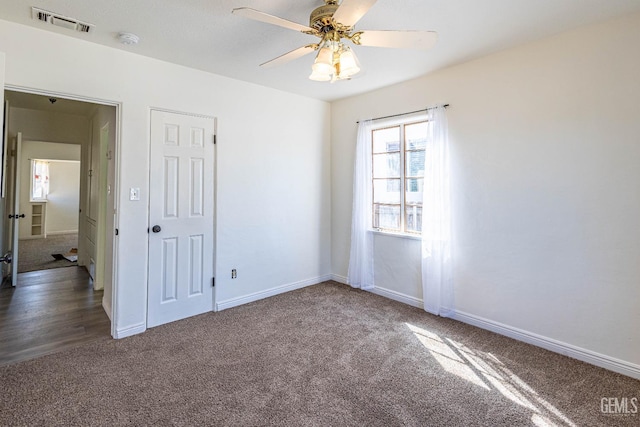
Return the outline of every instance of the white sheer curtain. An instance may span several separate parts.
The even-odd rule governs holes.
[[[46,199],[49,192],[49,162],[42,160],[32,160],[32,192],[31,199]]]
[[[350,256],[347,282],[353,288],[370,289],[374,287],[372,217],[371,211],[372,207],[372,143],[371,138],[372,120],[360,122],[358,130],[353,181],[353,203]]]
[[[422,229],[422,281],[424,309],[433,314],[447,317],[453,314],[453,288],[452,277],[450,187],[448,135],[446,112],[445,107],[437,107],[429,110],[430,125],[425,158],[425,172],[423,194]]]

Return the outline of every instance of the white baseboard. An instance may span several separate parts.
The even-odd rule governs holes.
[[[104,297],[102,299],[102,306],[110,321],[112,321],[111,314],[111,307]]]
[[[331,274],[317,277],[275,287],[258,292],[217,302],[215,305],[215,310],[219,311],[256,301],[273,296],[298,289],[326,281],[331,279]]]
[[[333,274],[331,276],[331,280],[344,284],[348,284],[347,279],[347,277],[339,275]]]
[[[375,288],[367,291],[377,295],[378,295],[419,308],[423,308],[423,303],[421,299],[410,296],[399,292],[376,286]],[[332,274],[332,280],[343,284],[348,285],[347,277],[346,277],[340,275]]]
[[[47,231],[46,234],[48,236],[59,235],[74,234],[78,234],[78,230],[77,229],[75,230],[71,230],[51,231]]]
[[[118,339],[124,338],[130,336],[142,333],[146,331],[146,324],[145,322],[133,325],[123,328],[118,328],[114,334],[113,338]]]
[[[457,310],[452,318],[461,322],[527,343],[597,366],[635,378],[640,379],[640,365],[638,365],[559,341],[484,318]],[[423,300],[391,290],[379,287],[375,288],[369,292],[422,309],[423,305]],[[333,274],[331,279],[340,283],[347,284],[347,277]]]
[[[466,313],[458,311],[456,311],[453,319],[521,341],[597,366],[635,378],[640,379],[640,365],[638,365],[595,352],[533,333]]]
[[[399,292],[376,286],[372,289],[368,291],[374,294],[382,296],[396,301],[401,302],[414,307],[420,308],[424,308],[422,299],[416,298]]]
[[[76,234],[79,232],[76,230],[64,230],[62,231],[52,231],[54,232],[47,231],[45,234],[32,236],[27,236],[19,237],[19,240],[27,240],[42,239],[46,239],[47,237],[63,235]]]

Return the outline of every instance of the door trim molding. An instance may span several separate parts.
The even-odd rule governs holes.
[[[117,101],[98,98],[49,90],[9,84],[5,84],[3,89],[18,92],[44,96],[60,98],[114,107],[116,120],[115,127],[115,149],[116,153],[115,157],[114,188],[115,193],[114,196],[117,208],[114,223],[114,228],[119,228],[119,204],[121,173],[120,169],[121,155],[122,113],[122,103]],[[118,309],[119,285],[118,267],[119,251],[118,240],[114,234],[113,239],[113,246],[112,303],[110,308],[111,312],[106,312],[111,321],[111,334],[113,338],[122,337],[122,331],[127,331],[132,328],[118,328],[116,323],[118,318],[117,313]],[[143,330],[135,333],[143,332],[147,327],[143,324]]]
[[[195,113],[169,109],[158,107],[154,107],[152,106],[148,108],[150,112],[149,117],[151,116],[151,111],[155,111],[189,116],[214,120],[214,133],[217,132],[216,122],[217,120],[216,116],[205,114]]]
[[[18,92],[51,97],[51,96],[71,100],[116,107],[120,108],[122,103],[115,101],[104,99],[72,94],[47,90],[26,87],[9,84],[5,84],[4,90],[8,90]]]

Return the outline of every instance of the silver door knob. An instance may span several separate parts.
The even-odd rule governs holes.
[[[155,225],[152,227],[152,231],[155,233],[157,233],[161,231],[161,227],[159,225]]]

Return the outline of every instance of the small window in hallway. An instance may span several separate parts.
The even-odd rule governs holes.
[[[42,160],[32,160],[31,163],[31,201],[39,201],[46,200],[49,190],[49,162]]]

